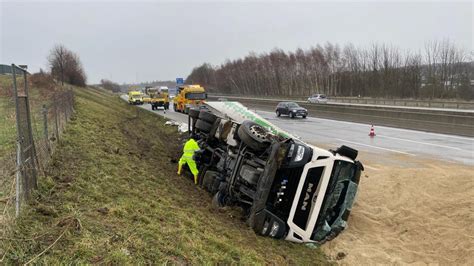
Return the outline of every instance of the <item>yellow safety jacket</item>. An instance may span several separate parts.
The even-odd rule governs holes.
[[[192,161],[194,153],[194,152],[200,150],[200,148],[197,142],[192,138],[190,138],[185,144],[183,149],[183,153],[182,158],[191,159]]]

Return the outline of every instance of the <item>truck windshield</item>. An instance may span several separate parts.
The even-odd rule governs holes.
[[[352,191],[350,191],[349,186],[351,180],[353,180],[357,172],[357,166],[353,163],[340,160],[335,160],[331,176],[325,195],[316,225],[313,232],[314,235],[312,239],[319,241],[324,237],[327,232],[324,228],[329,225],[331,228],[339,216],[340,217],[345,213],[346,209],[352,207],[353,196],[356,194]],[[350,202],[350,205],[345,205]],[[351,199],[346,197],[352,197]]]
[[[350,162],[340,160],[336,160],[334,164],[334,167],[331,179],[331,181],[334,177],[334,179],[339,181],[344,180],[349,180],[354,176],[356,168],[354,164]]]
[[[195,100],[201,100],[206,99],[206,93],[187,93],[185,96],[186,99]]]
[[[293,102],[289,103],[288,102],[288,107],[293,108],[298,108],[299,106],[299,105]]]

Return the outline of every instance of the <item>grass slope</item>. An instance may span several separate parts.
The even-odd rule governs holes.
[[[174,127],[165,126],[162,118],[145,111],[139,112],[138,119],[136,109],[119,100],[116,96],[93,90],[76,90],[76,113],[60,143],[45,177],[39,180],[40,187],[31,206],[25,209],[7,236],[1,240],[0,255],[7,264],[27,262],[45,250],[34,262],[46,264],[75,263],[139,264],[165,262],[176,264],[192,263],[199,264],[210,262],[254,264],[320,264],[327,262],[319,249],[310,249],[303,245],[256,236],[240,218],[239,212],[231,209],[215,211],[210,208],[210,196],[193,185],[192,181],[184,177],[176,176],[176,164],[170,162],[177,154],[180,143],[179,137]]]

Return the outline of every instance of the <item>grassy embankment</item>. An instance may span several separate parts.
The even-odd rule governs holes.
[[[239,212],[232,210],[213,211],[210,205],[210,196],[193,185],[192,181],[176,175],[176,164],[171,162],[178,156],[180,141],[176,128],[165,126],[162,118],[142,110],[138,116],[135,107],[129,106],[115,96],[100,91],[76,89],[76,113],[59,144],[47,172],[47,176],[39,180],[40,187],[31,206],[25,209],[13,227],[9,237],[1,240],[0,249],[6,263],[25,263],[32,259],[36,262],[48,264],[68,263],[101,263],[140,264],[157,262],[186,263],[220,262],[231,263],[321,264],[326,262],[324,255],[317,249],[310,249],[303,245],[256,236],[239,217]]]

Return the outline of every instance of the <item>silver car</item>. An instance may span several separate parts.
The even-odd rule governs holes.
[[[327,103],[327,97],[323,94],[315,94],[311,96],[307,99],[309,103]]]

